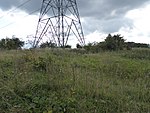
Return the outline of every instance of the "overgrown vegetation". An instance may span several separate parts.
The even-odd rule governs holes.
[[[12,38],[5,38],[4,40],[4,38],[0,40],[0,49],[3,50],[10,50],[21,49],[22,46],[23,48],[24,42],[25,41],[22,41],[18,38],[14,37],[16,36],[12,36]]]
[[[97,54],[86,54],[80,50],[72,51],[74,50],[56,49],[39,49],[30,51],[26,50],[0,51],[0,113],[149,113],[150,111],[150,49],[134,49],[130,51],[124,50],[125,51],[109,52],[101,52]]]
[[[125,42],[125,41],[124,37],[119,34],[111,36],[113,35],[109,34],[108,35],[103,42],[99,42],[89,43],[83,47],[86,51],[93,53],[97,53],[103,51],[112,51],[127,50],[131,50],[133,48],[148,48],[150,47],[149,44],[140,43],[130,42]],[[79,44],[77,47],[78,49]]]

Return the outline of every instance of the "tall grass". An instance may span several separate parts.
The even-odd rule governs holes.
[[[0,113],[149,113],[150,111],[150,61],[146,55],[150,53],[150,50],[136,50],[120,52],[103,52],[99,54],[84,54],[81,52],[76,51],[74,52],[67,50],[48,50],[44,49],[42,50],[35,50],[31,51],[27,50],[21,51],[5,51],[1,52],[0,57]],[[142,59],[138,57],[142,54],[143,55]],[[133,57],[133,53],[135,57],[137,58]]]

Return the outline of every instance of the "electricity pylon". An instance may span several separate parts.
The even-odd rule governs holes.
[[[68,41],[70,37],[76,37],[76,38],[81,45],[84,45],[85,43],[84,35],[83,32],[82,28],[79,14],[76,0],[43,0],[41,9],[38,23],[36,32],[35,39],[33,45],[33,47],[38,47],[39,44],[45,41],[46,41],[57,44],[57,46],[62,47],[66,46]]]

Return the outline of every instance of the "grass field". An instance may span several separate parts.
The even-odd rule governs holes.
[[[4,51],[0,51],[0,113],[150,113],[150,49],[134,49],[130,51],[108,52],[103,52],[96,54],[86,54],[82,51],[78,51],[74,52],[69,50],[58,50],[56,49],[52,50],[45,49],[41,50],[32,50]]]

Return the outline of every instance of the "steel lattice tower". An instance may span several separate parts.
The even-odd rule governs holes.
[[[76,0],[43,0],[41,9],[38,23],[36,32],[35,39],[33,45],[35,47],[37,47],[41,42],[42,41],[46,41],[54,43],[58,46],[64,47],[67,43],[69,39],[70,36],[75,36],[81,45],[84,45],[85,43],[84,36],[82,28],[79,14]]]

